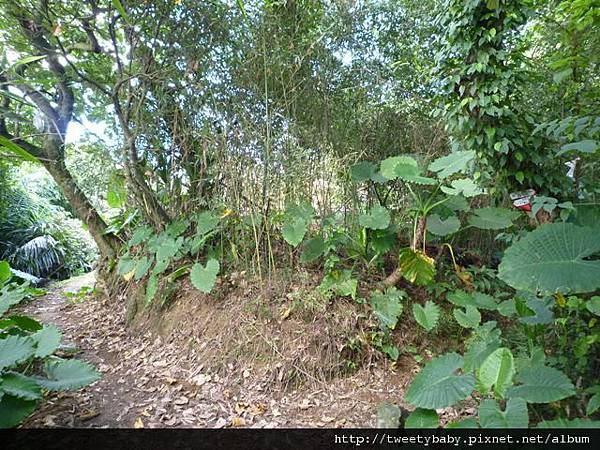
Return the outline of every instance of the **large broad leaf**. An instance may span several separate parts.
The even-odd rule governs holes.
[[[36,344],[35,356],[38,357],[43,358],[52,354],[59,346],[62,336],[60,331],[55,325],[44,325],[42,329],[32,335],[32,338]]]
[[[462,290],[457,290],[447,295],[447,300],[458,306],[464,307],[473,306],[480,309],[496,310],[498,305],[495,298],[487,294],[479,292],[469,293]]]
[[[533,367],[526,367],[517,375],[516,380],[521,385],[510,387],[505,395],[509,398],[520,397],[531,403],[548,403],[560,400],[575,394],[575,390],[573,384],[565,374],[557,369],[545,366],[537,366]]]
[[[520,215],[519,212],[510,210],[505,208],[491,207],[486,207],[474,210],[474,215],[470,216],[468,220],[469,224],[477,228],[483,229],[496,230],[504,229],[510,227],[513,223],[512,221]]]
[[[153,234],[153,230],[149,227],[145,226],[140,227],[136,228],[128,242],[128,247],[137,246],[144,242]]]
[[[456,216],[452,215],[442,221],[441,217],[437,214],[433,214],[427,217],[427,230],[432,233],[439,236],[444,236],[455,233],[460,229],[460,221]]]
[[[511,351],[507,348],[502,347],[496,350],[489,355],[481,365],[477,371],[477,388],[484,394],[488,393],[492,387],[496,396],[503,398],[508,387],[511,386],[515,371],[514,359]]]
[[[5,285],[0,291],[0,317],[13,306],[17,304],[27,297],[26,291],[22,288],[12,289],[10,285]]]
[[[405,293],[393,287],[391,287],[384,292],[376,291],[372,293],[370,301],[374,314],[379,320],[382,326],[390,329],[394,329],[403,310],[403,305],[401,301]]]
[[[400,251],[399,256],[399,269],[402,275],[409,281],[417,285],[427,285],[433,280],[435,273],[435,260],[419,250],[414,251],[410,248],[405,248]]]
[[[192,284],[199,290],[204,293],[210,293],[216,282],[217,275],[220,269],[220,263],[215,259],[209,259],[205,266],[203,266],[199,263],[195,263],[191,271],[190,276]]]
[[[567,152],[574,150],[579,151],[583,153],[593,153],[600,148],[600,142],[593,140],[584,140],[564,145],[561,148],[557,153],[557,155],[561,155]]]
[[[440,314],[440,310],[438,306],[431,301],[427,301],[424,307],[417,303],[414,303],[412,308],[414,317],[418,324],[420,325],[428,331],[431,331],[437,324]]]
[[[477,370],[490,354],[500,347],[501,343],[499,336],[500,336],[500,330],[492,330],[481,335],[475,336],[469,343],[464,356],[464,364],[463,369],[465,372],[469,372]]]
[[[36,378],[39,385],[48,390],[54,391],[71,390],[82,388],[96,381],[100,378],[100,374],[95,369],[92,365],[83,361],[73,359],[71,360],[62,360],[47,362],[45,368],[45,372],[48,378]]]
[[[529,422],[527,404],[525,400],[520,398],[511,398],[506,403],[505,411],[501,411],[497,401],[489,399],[486,399],[481,402],[479,410],[479,421],[482,428],[528,428]]]
[[[11,428],[17,425],[34,411],[38,401],[32,400],[26,400],[10,395],[6,394],[0,398],[0,428]]]
[[[9,372],[0,376],[0,390],[7,394],[26,400],[39,400],[42,396],[40,387],[35,379],[28,377],[16,372]]]
[[[458,179],[451,182],[451,186],[442,186],[441,189],[443,192],[449,195],[455,195],[453,196],[461,195],[467,198],[474,197],[483,194],[484,190],[477,185],[473,180],[466,178],[462,179]]]
[[[135,281],[138,281],[144,277],[148,272],[153,262],[153,259],[147,256],[143,256],[137,263],[135,267],[134,277]]]
[[[372,180],[376,173],[376,166],[372,162],[364,161],[356,164],[350,167],[350,175],[352,180],[358,183],[361,182]]]
[[[301,263],[307,263],[315,260],[321,256],[326,250],[326,245],[324,240],[322,236],[318,236],[307,241],[301,254],[300,259]]]
[[[416,429],[439,428],[439,418],[435,410],[427,409],[417,408],[408,416],[405,422],[405,428],[410,429]]]
[[[464,399],[473,392],[475,381],[474,377],[470,374],[462,375],[456,373],[462,366],[463,360],[457,353],[449,353],[433,359],[422,369],[412,382],[407,391],[405,397],[406,401],[420,408],[431,409],[444,408],[453,405],[457,402]]]
[[[519,321],[528,325],[549,324],[554,321],[554,315],[552,309],[555,302],[552,296],[541,298],[537,298],[534,294],[528,293],[520,293],[518,300],[520,300],[524,296],[526,309],[521,306],[518,308],[520,316]]]
[[[367,214],[361,214],[359,217],[359,224],[363,227],[376,230],[381,229],[385,229],[389,226],[391,219],[389,211],[385,208],[378,205],[371,208]]]
[[[415,159],[407,156],[399,156],[386,159],[381,164],[381,175],[389,180],[393,180],[399,178],[405,182],[426,185],[433,185],[437,183],[436,179],[422,176],[421,171]]]
[[[417,161],[413,158],[408,156],[397,156],[395,157],[391,157],[386,159],[381,162],[380,169],[382,176],[389,180],[393,180],[398,178],[396,171],[399,170],[401,171],[414,170],[415,174],[418,170],[418,165]]]
[[[465,171],[470,163],[475,157],[475,151],[457,151],[446,156],[438,158],[431,163],[428,168],[431,172],[437,172],[438,179],[444,179],[456,173]]]
[[[26,360],[34,355],[35,349],[32,339],[22,336],[10,335],[0,340],[0,370],[6,368],[16,365],[16,364]]]
[[[210,211],[206,211],[197,215],[195,219],[196,223],[196,234],[200,236],[208,233],[214,229],[218,224],[220,219]]]
[[[282,233],[283,237],[287,243],[295,247],[302,241],[307,231],[308,227],[308,223],[304,218],[300,217],[291,217],[286,220],[282,228]]]
[[[454,309],[453,314],[457,322],[464,328],[476,328],[479,324],[481,320],[481,315],[476,307],[469,305],[463,310],[456,308]]]
[[[559,292],[584,293],[594,291],[600,287],[600,260],[591,256],[600,253],[600,233],[590,228],[580,227],[567,223],[555,223],[542,226],[530,233],[507,249],[499,268],[499,278],[514,288],[534,292],[540,291],[552,293]]]

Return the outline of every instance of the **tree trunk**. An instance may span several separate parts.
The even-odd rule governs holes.
[[[66,167],[63,160],[51,161],[45,160],[44,165],[55,181],[76,213],[78,218],[84,222],[97,245],[102,257],[113,258],[116,254],[120,244],[118,239],[112,234],[106,234],[107,225],[94,208],[84,193],[80,190],[72,176]]]

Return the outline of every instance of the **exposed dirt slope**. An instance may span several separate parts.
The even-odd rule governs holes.
[[[103,375],[99,381],[81,391],[51,396],[24,425],[28,427],[213,427],[237,426],[260,427],[349,427],[374,426],[377,407],[383,401],[400,402],[402,392],[416,369],[413,359],[401,360],[396,368],[363,354],[362,367],[352,373],[343,370],[344,339],[357,333],[352,329],[355,312],[351,302],[306,307],[306,301],[295,301],[294,294],[265,301],[244,283],[220,289],[221,294],[211,297],[192,294],[184,285],[174,306],[165,311],[160,321],[151,324],[151,315],[140,314],[132,326],[126,326],[126,298],[110,302],[92,297],[76,303],[64,294],[94,282],[90,276],[54,286],[47,295],[34,300],[22,308],[26,313],[62,328],[66,345],[73,345],[81,350],[76,356],[94,363]]]

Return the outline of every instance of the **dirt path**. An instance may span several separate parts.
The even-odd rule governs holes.
[[[75,300],[65,292],[78,292],[81,287],[94,285],[94,275],[86,275],[51,287],[46,295],[35,299],[22,308],[23,312],[46,322],[55,324],[62,330],[64,344],[78,348],[77,356],[94,364],[102,374],[102,378],[91,386],[76,392],[68,392],[50,396],[23,426],[32,427],[217,427],[236,426],[259,427],[332,427],[375,426],[377,406],[380,402],[399,399],[409,374],[401,375],[386,368],[376,366],[361,370],[353,376],[291,391],[274,391],[268,381],[250,371],[220,375],[205,367],[193,350],[179,342],[169,342],[149,333],[140,334],[126,328],[124,307],[92,297]]]

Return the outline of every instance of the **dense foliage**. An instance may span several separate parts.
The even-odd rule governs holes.
[[[89,268],[92,244],[85,242],[75,218],[82,221],[96,243],[104,275],[143,287],[146,307],[168,308],[185,279],[203,295],[217,289],[219,274],[246,269],[264,287],[301,269],[316,271],[321,280],[316,293],[326,299],[346,296],[357,301],[374,320],[366,343],[395,361],[410,350],[395,345],[395,330],[405,319],[426,338],[460,337],[455,347],[426,363],[407,390],[405,400],[416,408],[406,425],[439,426],[436,409],[461,406],[468,397],[477,403],[477,414],[451,426],[520,427],[539,425],[590,425],[598,413],[600,246],[598,239],[600,118],[600,8],[597,0],[454,0],[335,2],[300,0],[222,1],[0,0],[0,97],[0,255],[14,267],[42,277],[63,277]],[[44,169],[55,182],[36,187],[17,178]]]

